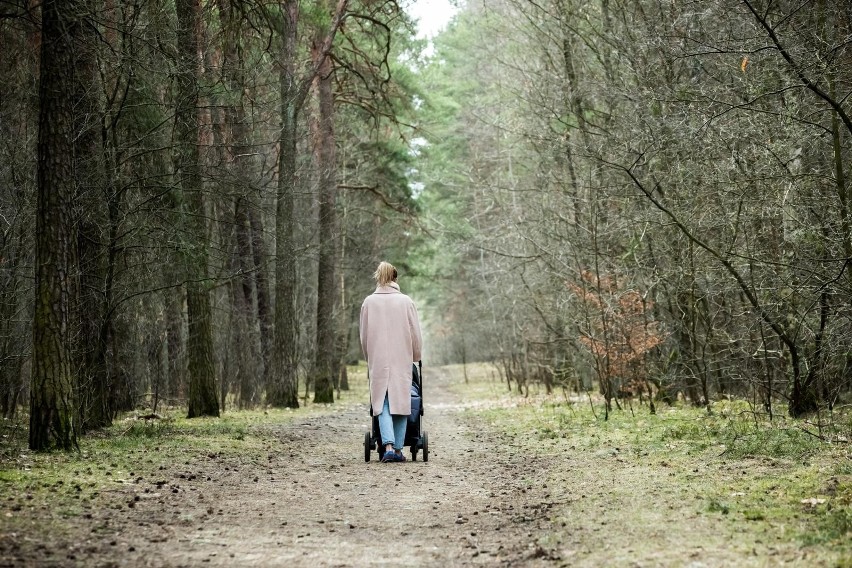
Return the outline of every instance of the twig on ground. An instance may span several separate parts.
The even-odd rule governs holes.
[[[803,427],[799,426],[798,428],[802,431],[824,442],[827,441],[825,437],[823,435],[809,431],[809,430]]]

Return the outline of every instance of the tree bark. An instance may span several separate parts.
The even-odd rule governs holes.
[[[272,385],[267,385],[269,402],[274,406],[295,408],[299,407],[297,371],[298,331],[295,309],[296,280],[295,276],[294,211],[294,196],[296,180],[296,150],[298,115],[301,105],[295,67],[297,40],[298,2],[288,2],[284,11],[285,23],[279,81],[281,104],[281,126],[278,180],[276,200],[276,292],[273,373]]]
[[[253,262],[249,224],[246,212],[247,205],[239,199],[236,204],[235,213],[236,261],[233,266],[242,275],[231,283],[232,319],[237,325],[230,331],[236,337],[232,345],[235,351],[233,355],[237,363],[237,376],[239,387],[239,409],[252,408],[256,402],[258,379],[260,375],[258,365],[261,361],[257,322],[253,305],[255,295],[254,280],[250,275]]]
[[[253,208],[249,208],[247,212],[250,226],[251,246],[253,258],[253,269],[257,306],[257,316],[259,321],[260,331],[261,354],[263,362],[263,377],[262,386],[270,385],[273,365],[272,361],[273,349],[274,320],[271,305],[270,288],[267,265],[267,260],[269,256],[268,248],[264,234],[264,229],[261,215]]]
[[[80,417],[81,431],[111,425],[113,412],[110,397],[110,385],[106,358],[110,312],[110,306],[105,302],[108,271],[107,261],[115,258],[106,254],[108,242],[104,239],[103,226],[107,224],[106,202],[112,201],[108,196],[103,132],[101,128],[102,106],[100,102],[100,78],[95,47],[98,41],[93,21],[80,26],[81,35],[74,53],[75,99],[75,177],[76,187],[73,225],[76,229],[75,241],[78,270],[74,299],[75,329],[72,336],[75,340],[72,350],[76,378],[77,398],[80,404]]]
[[[336,206],[337,186],[334,126],[334,100],[332,80],[333,71],[331,58],[317,52],[319,46],[316,42],[313,47],[313,59],[323,58],[315,82],[315,89],[319,104],[319,113],[315,143],[319,172],[319,222],[318,226],[319,254],[317,290],[316,356],[314,370],[314,403],[332,403],[335,383],[339,372],[338,346],[336,339],[335,312],[339,298],[338,281],[336,276],[338,227]]]
[[[228,91],[224,108],[224,121],[220,151],[222,162],[227,163],[230,183],[221,185],[224,194],[236,187],[239,192],[234,201],[235,256],[232,260],[233,281],[231,299],[237,328],[233,330],[238,381],[240,393],[238,404],[242,408],[254,405],[258,392],[258,383],[264,385],[271,369],[270,333],[272,328],[266,267],[267,254],[262,231],[262,224],[257,210],[264,197],[254,190],[251,177],[253,162],[243,94],[245,87],[245,68],[240,56],[240,16],[227,0],[218,0],[223,34],[222,55],[222,80]]]
[[[268,401],[274,406],[298,407],[298,388],[297,375],[299,323],[296,319],[295,301],[296,291],[295,263],[296,255],[294,236],[294,195],[296,184],[296,170],[298,123],[298,116],[314,78],[318,74],[320,61],[315,60],[312,67],[304,77],[297,76],[296,70],[299,9],[298,2],[292,0],[285,3],[283,12],[284,22],[281,30],[282,40],[279,81],[281,104],[281,121],[276,202],[276,292],[273,373],[268,389]],[[348,6],[348,0],[338,0],[327,32],[317,52],[326,57]]]
[[[190,241],[183,249],[186,268],[186,284],[188,327],[189,331],[187,345],[189,380],[188,418],[219,415],[219,405],[215,383],[215,371],[213,355],[212,316],[207,280],[208,250],[204,205],[199,167],[198,75],[199,71],[198,46],[199,10],[198,0],[178,0],[175,5],[177,14],[178,32],[177,107],[175,113],[175,178],[179,185],[182,199],[178,200],[185,207],[187,230]]]
[[[71,293],[70,272],[74,266],[72,228],[70,224],[74,191],[73,166],[73,146],[74,132],[73,109],[75,104],[73,71],[75,39],[80,32],[80,3],[74,0],[45,0],[42,5],[42,36],[39,98],[40,102],[37,180],[38,187],[36,225],[35,294],[29,441],[30,450],[43,450],[55,447],[68,450],[75,447],[78,427],[76,421],[76,405],[74,400],[69,331],[69,318],[71,311]]]

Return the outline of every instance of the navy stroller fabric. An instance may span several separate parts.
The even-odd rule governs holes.
[[[422,403],[421,396],[421,382],[418,373],[417,365],[412,365],[412,383],[410,392],[411,396],[411,412],[409,416],[409,423],[416,424],[421,416],[421,407]]]
[[[421,414],[421,399],[420,386],[416,383],[412,383],[411,390],[411,413],[409,417],[409,423],[416,424]]]

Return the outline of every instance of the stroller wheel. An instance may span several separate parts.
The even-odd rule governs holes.
[[[365,434],[364,444],[365,456],[365,462],[370,462],[371,445],[372,447],[371,440],[371,434],[368,430]]]
[[[412,461],[416,461],[417,459],[417,446],[415,445],[414,444],[411,448],[411,459]]]
[[[429,453],[428,446],[428,434],[424,431],[422,435],[422,441],[423,461],[428,462]]]

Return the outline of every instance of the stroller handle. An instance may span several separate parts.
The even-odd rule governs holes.
[[[423,402],[423,387],[422,364],[422,360],[418,360],[418,374],[420,381],[420,392],[421,400],[420,411],[420,415],[423,416],[424,414],[424,410],[425,406]]]

